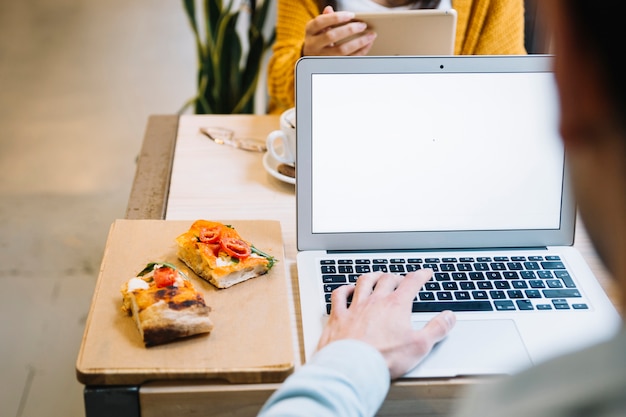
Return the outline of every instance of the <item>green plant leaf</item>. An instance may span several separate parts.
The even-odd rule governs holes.
[[[244,52],[237,28],[237,22],[243,15],[240,10],[233,10],[235,0],[202,0],[203,9],[200,15],[202,22],[198,22],[196,0],[183,0],[183,5],[191,26],[196,44],[198,64],[197,73],[197,94],[182,106],[181,112],[193,104],[197,113],[252,113],[254,109],[254,97],[264,54],[276,38],[274,29],[268,39],[264,39],[263,28],[267,18],[271,0],[248,0],[239,7],[247,7],[249,12],[248,19],[248,49]],[[204,38],[200,35],[203,30]],[[202,23],[203,29],[199,29]]]

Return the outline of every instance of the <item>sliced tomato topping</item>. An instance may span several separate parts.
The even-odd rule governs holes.
[[[153,276],[155,283],[157,287],[161,288],[173,285],[176,279],[177,272],[173,269],[168,267],[162,267],[154,270]]]
[[[221,228],[214,226],[209,227],[204,227],[200,230],[199,237],[200,242],[207,243],[213,243],[218,242],[221,234]]]
[[[198,248],[206,254],[208,255],[209,254],[213,256],[217,257],[221,248],[220,242],[216,243],[206,243],[199,242],[198,244]]]
[[[230,256],[235,257],[240,259],[248,257],[251,253],[251,248],[246,242],[241,239],[229,237],[225,237],[221,239],[221,244],[224,251]]]

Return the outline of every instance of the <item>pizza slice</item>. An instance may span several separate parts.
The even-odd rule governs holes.
[[[177,256],[198,275],[218,288],[227,288],[238,283],[266,274],[273,266],[276,261],[274,257],[258,249],[250,243],[244,240],[234,228],[219,222],[204,220],[196,220],[187,231],[176,238],[178,246]]]
[[[186,275],[173,265],[166,263],[149,263],[138,275],[122,285],[121,291],[123,298],[122,310],[133,317],[146,347],[158,345],[189,336],[204,333],[209,333],[213,329],[213,325],[209,317],[210,307],[206,305],[203,296],[194,287]]]

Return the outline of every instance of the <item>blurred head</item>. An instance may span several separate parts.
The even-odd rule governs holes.
[[[626,247],[626,81],[621,61],[625,46],[622,32],[626,32],[626,26],[623,19],[626,2],[611,0],[596,2],[585,0],[536,0],[546,15],[547,28],[553,35],[555,58],[555,73],[559,89],[561,112],[560,128],[571,170],[578,206],[587,230],[599,254],[612,274],[625,280],[622,285],[626,295],[626,260],[622,260]]]

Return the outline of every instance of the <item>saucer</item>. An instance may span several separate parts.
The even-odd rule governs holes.
[[[294,178],[281,174],[277,169],[280,164],[279,162],[275,160],[269,152],[266,152],[263,157],[263,165],[266,171],[275,178],[281,181],[291,184],[295,184],[295,178]]]

